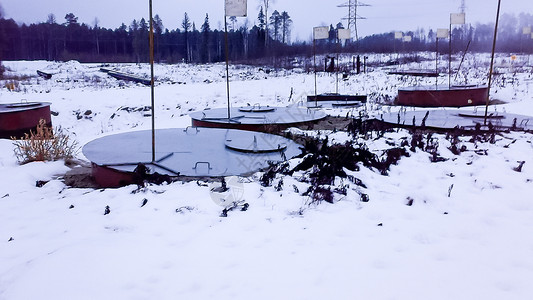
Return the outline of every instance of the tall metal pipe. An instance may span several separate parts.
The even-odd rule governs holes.
[[[227,17],[225,14],[224,18],[225,30],[225,50],[226,66],[227,96],[227,113],[228,121],[229,121],[231,117],[230,106],[230,92],[229,71],[229,55],[228,36],[227,21]]]
[[[491,87],[492,81],[492,77],[494,62],[495,48],[496,46],[497,32],[499,20],[500,10],[501,4],[501,0],[498,0],[498,4],[497,11],[495,27],[494,34],[492,49],[491,56],[491,60],[489,73],[488,86],[488,90],[487,95],[485,112],[484,119],[484,125],[487,125],[488,110],[490,94]]]
[[[152,4],[152,0],[149,0],[150,27],[149,41],[150,43],[150,55],[151,77],[151,112],[152,138],[152,162],[156,161],[155,160],[155,150],[156,152],[155,145],[155,102],[154,97],[155,99],[154,90],[154,34],[153,21]]]

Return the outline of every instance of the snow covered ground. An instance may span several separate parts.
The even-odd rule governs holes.
[[[461,137],[460,142],[467,150],[456,156],[449,150],[450,140],[443,133],[430,136],[444,162],[430,163],[430,153],[417,149],[402,159],[383,176],[376,170],[361,166],[359,171],[349,173],[364,182],[364,187],[337,177],[336,186],[348,185],[347,195],[335,194],[335,203],[310,204],[310,197],[301,195],[310,185],[300,180],[306,174],[297,171],[293,176],[278,175],[270,188],[259,184],[260,173],[243,180],[243,197],[250,206],[247,211],[230,211],[227,218],[220,218],[221,208],[211,198],[210,185],[196,182],[103,189],[68,188],[60,178],[68,170],[63,161],[18,165],[11,140],[0,140],[0,299],[411,299],[529,299],[533,293],[533,234],[533,134],[514,132],[496,135],[494,141]],[[0,103],[27,101],[47,101],[52,103],[53,123],[70,133],[81,145],[104,135],[150,128],[150,88],[109,78],[96,64],[42,62],[4,62],[9,75],[32,75],[10,92],[1,81]],[[190,125],[189,111],[221,107],[226,104],[224,64],[211,65],[156,65],[156,123],[158,128],[186,127]],[[265,105],[296,105],[314,92],[314,76],[301,70],[268,72],[255,67],[231,66],[231,93],[234,106],[258,103]],[[414,84],[434,84],[436,80],[387,75],[385,67],[374,66],[365,74],[351,76],[340,84],[340,92],[369,94],[369,103],[363,108],[325,110],[332,115],[356,114],[364,108],[372,116],[399,109],[382,104],[395,96],[398,87]],[[533,116],[533,75],[525,57],[514,63],[505,55],[497,59],[498,69],[506,74],[495,79],[493,98],[507,102],[489,109]],[[483,83],[486,79],[488,56],[468,56],[455,83]],[[377,138],[355,138],[378,155],[412,137],[406,130],[398,130]],[[150,73],[147,65],[110,65],[109,67],[143,76]],[[334,92],[335,76],[320,74],[317,92]],[[330,144],[351,140],[347,133],[306,132],[316,136],[329,135]],[[56,73],[50,81],[33,76],[38,69]],[[401,66],[405,68],[432,68],[434,60]],[[391,57],[371,55],[370,62],[386,62]],[[368,194],[369,202],[361,202],[361,194]],[[38,180],[49,182],[41,187],[35,187]],[[447,77],[440,77],[438,83],[447,83]],[[275,188],[283,178],[282,190]],[[111,213],[103,215],[107,205]],[[520,172],[515,169],[525,161]]]

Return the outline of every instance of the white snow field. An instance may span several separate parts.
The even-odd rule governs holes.
[[[365,188],[343,178],[336,178],[335,186],[348,185],[346,195],[335,194],[335,203],[310,204],[310,196],[301,196],[310,184],[301,180],[308,175],[300,170],[291,176],[278,174],[272,186],[264,187],[259,183],[260,173],[242,179],[245,201],[250,205],[247,211],[230,211],[227,218],[220,217],[222,209],[210,197],[210,184],[195,182],[102,189],[70,188],[60,179],[69,169],[63,161],[17,164],[12,141],[0,138],[0,300],[53,299],[456,299],[532,299],[533,286],[533,134],[521,132],[495,134],[495,140],[471,140],[470,136],[459,137],[466,150],[457,156],[449,150],[450,142],[446,135],[436,133],[431,136],[445,162],[431,163],[429,153],[416,149],[391,166],[387,175],[361,165],[359,172],[346,171],[364,183]],[[53,124],[62,128],[82,145],[104,135],[150,128],[150,91],[149,87],[116,80],[99,71],[99,65],[68,62],[3,62],[8,69],[7,75],[30,75],[11,91],[0,81],[0,104],[27,100],[52,102]],[[190,126],[189,112],[209,108],[225,107],[226,99],[224,65],[158,65],[155,70],[157,79],[155,116],[157,129]],[[314,91],[314,76],[300,69],[268,72],[255,67],[231,66],[231,97],[233,106],[260,103],[264,105],[296,105]],[[339,84],[341,93],[368,93],[369,101],[364,108],[325,110],[330,114],[343,116],[365,110],[372,116],[399,109],[382,103],[395,97],[398,87],[414,84],[435,84],[435,78],[417,78],[387,75],[384,67],[371,66],[367,74],[354,75]],[[495,60],[502,75],[496,78],[492,96],[506,103],[489,109],[533,116],[533,73],[526,56],[513,63],[506,54]],[[468,55],[455,83],[485,83],[488,67],[488,55]],[[395,130],[372,138],[355,137],[357,143],[363,143],[377,155],[411,137],[407,130]],[[343,132],[290,130],[328,138],[331,145],[353,139]],[[143,76],[149,74],[149,65],[121,64],[108,67]],[[334,92],[335,75],[319,74],[318,92]],[[406,68],[432,68],[434,60],[400,66]],[[49,81],[36,77],[36,70],[46,70],[56,74]],[[370,55],[369,61],[376,63],[389,60],[386,55]],[[36,181],[49,181],[43,187],[36,187]],[[369,202],[361,202],[361,194],[369,195]],[[275,188],[282,178],[284,184],[279,192]],[[441,76],[438,83],[447,83],[448,77]],[[80,150],[76,158],[85,160]],[[107,205],[111,213],[103,215]],[[520,171],[514,170],[525,161]]]

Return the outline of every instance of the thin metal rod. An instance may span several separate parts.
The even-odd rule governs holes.
[[[228,39],[227,18],[228,17],[224,16],[225,30],[225,41],[226,71],[227,91],[227,115],[228,121],[231,117],[230,106],[230,91],[229,70],[229,52]]]
[[[449,90],[451,87],[451,75],[452,53],[452,35],[453,37],[452,31],[452,27],[451,20],[450,18],[449,39],[449,64],[448,68],[449,84]]]
[[[150,48],[150,54],[151,76],[151,108],[152,114],[151,118],[152,132],[152,162],[156,161],[155,160],[155,150],[156,152],[155,145],[155,99],[154,88],[155,90],[154,83],[154,33],[152,11],[152,0],[149,0],[150,25],[150,32],[149,36]]]
[[[486,101],[485,115],[484,118],[484,125],[487,125],[488,108],[489,104],[490,93],[492,81],[492,77],[494,61],[495,49],[496,46],[497,32],[499,20],[500,10],[501,4],[501,0],[498,0],[498,4],[497,11],[495,27],[494,34],[492,49],[490,66],[488,84],[488,89]]]
[[[336,60],[337,58],[336,78],[336,92],[338,95],[339,91],[339,68],[340,64],[339,62],[340,44],[340,40],[338,36],[338,29],[337,32],[337,55]]]
[[[436,78],[436,89],[438,89],[438,57],[439,53],[438,48],[438,43],[439,39],[437,36],[436,41],[436,75],[437,73]]]
[[[313,36],[313,49],[314,67],[314,74],[315,92],[315,106],[318,107],[318,103],[317,84],[317,78],[316,61],[316,40]]]
[[[466,47],[465,52],[464,52],[460,63],[458,69],[454,78],[454,79],[456,82],[460,71],[466,55],[469,49],[470,43],[471,45],[471,40],[469,40]]]
[[[314,75],[315,91],[315,95],[317,95],[317,79],[316,62],[316,39],[313,39],[313,50],[314,68]]]

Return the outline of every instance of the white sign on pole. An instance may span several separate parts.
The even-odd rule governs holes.
[[[531,27],[523,27],[523,34],[528,35],[532,33],[531,31]]]
[[[225,16],[230,17],[234,16],[237,17],[246,17],[247,15],[247,0],[225,0]]]
[[[437,29],[437,38],[448,38],[449,36],[449,29]]]
[[[347,40],[351,38],[351,33],[350,29],[337,29],[338,39]]]
[[[329,27],[327,26],[323,26],[319,27],[314,27],[313,30],[313,37],[315,40],[322,39],[328,39],[329,37]]]
[[[394,36],[396,40],[397,39],[402,39],[403,37],[403,33],[401,32],[395,32]]]
[[[404,36],[403,39],[404,42],[411,42],[412,40],[412,36]]]
[[[455,25],[465,24],[465,13],[451,13],[450,16],[450,24],[457,24]]]

